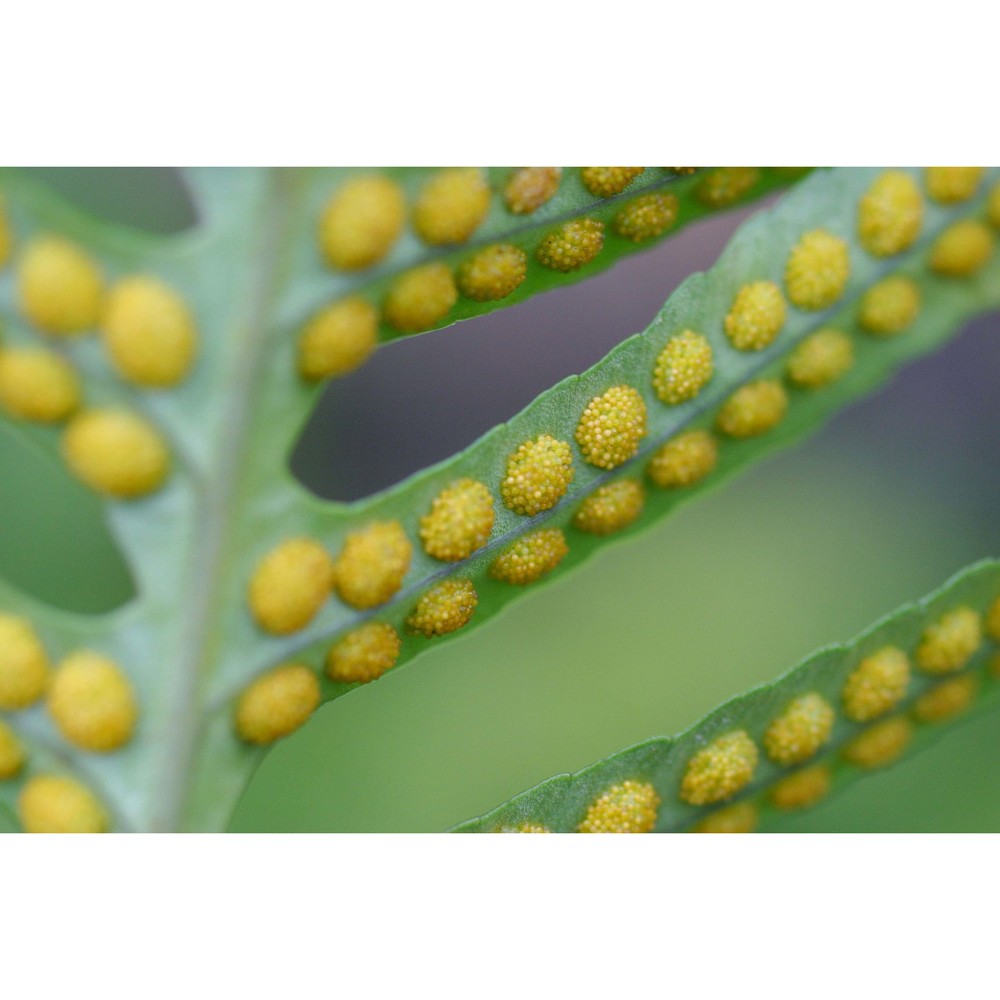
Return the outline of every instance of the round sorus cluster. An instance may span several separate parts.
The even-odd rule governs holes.
[[[457,301],[458,293],[451,270],[445,263],[433,262],[415,268],[400,275],[392,284],[383,303],[383,317],[388,324],[405,333],[417,332],[428,329],[443,320]]]
[[[478,597],[471,581],[450,579],[442,582],[423,595],[406,622],[412,632],[428,637],[438,636],[450,633],[464,626],[471,618],[478,603]]]
[[[251,579],[249,590],[249,604],[257,623],[267,632],[280,635],[294,632],[302,628],[314,617],[329,595],[334,580],[334,564],[328,552],[319,542],[308,538],[292,538],[284,541],[267,553],[258,564]]]
[[[711,378],[714,370],[712,347],[702,334],[689,330],[685,330],[669,339],[657,359],[653,374],[653,386],[660,400],[670,405],[675,405],[694,398]]]
[[[28,707],[42,696],[48,684],[50,668],[46,652],[30,623],[22,618],[0,612],[0,710],[15,711]]]
[[[780,289],[772,281],[757,281],[741,287],[724,321],[725,332],[733,346],[742,351],[759,351],[770,345],[779,333],[786,319],[786,306]]]
[[[975,194],[984,173],[984,167],[927,167],[926,172],[926,180],[928,192],[931,198],[941,203],[951,204],[967,200]]]
[[[105,833],[109,826],[109,819],[102,805],[90,791],[75,780],[61,776],[42,774],[33,777],[26,783],[18,798],[18,816],[25,831],[29,833]]]
[[[987,225],[977,220],[962,220],[951,225],[938,237],[931,251],[930,263],[932,270],[939,274],[950,277],[966,277],[981,269],[994,254],[995,240],[992,232]]]
[[[506,476],[501,485],[501,496],[506,506],[516,513],[528,516],[533,516],[554,506],[565,494],[573,478],[572,452],[568,443],[543,434],[522,444],[508,459]]]
[[[990,606],[987,610],[984,622],[984,626],[987,633],[994,642],[1000,643],[1000,598],[997,598]]]
[[[561,177],[561,167],[525,167],[514,171],[506,183],[503,194],[506,203],[510,211],[515,214],[531,214],[552,198],[558,189]]]
[[[652,783],[627,780],[608,789],[591,804],[584,819],[578,828],[579,833],[649,833],[654,829],[661,800]]]
[[[158,279],[144,276],[136,276],[123,279],[113,286],[105,301],[101,319],[102,338],[113,366],[124,380],[141,386],[156,388],[170,387],[182,381],[190,371],[197,347],[197,331],[188,307],[178,294]]]
[[[679,202],[675,194],[655,192],[640,196],[629,203],[617,213],[613,221],[613,228],[618,235],[632,242],[639,243],[658,237],[676,223],[679,211]]]
[[[457,277],[458,288],[464,296],[479,302],[496,301],[506,297],[519,287],[526,277],[527,269],[527,256],[521,249],[511,244],[496,244],[484,248],[459,266]]]
[[[667,442],[656,452],[647,467],[647,476],[657,486],[664,489],[672,489],[690,486],[707,476],[716,466],[718,455],[718,447],[715,439],[711,433],[701,428],[681,434]]]
[[[394,666],[399,656],[401,641],[394,627],[385,623],[369,622],[350,632],[331,648],[326,658],[326,674],[332,681],[343,683],[365,683],[376,679]]]
[[[583,218],[565,223],[562,227],[545,237],[536,249],[535,256],[539,263],[548,268],[565,273],[577,270],[593,260],[602,251],[604,240],[604,224],[597,219]]]
[[[585,409],[578,423],[575,435],[584,459],[590,464],[605,469],[614,469],[635,455],[641,440],[646,435],[647,413],[645,402],[637,390],[628,385],[619,385],[592,399]]]
[[[832,777],[829,765],[817,764],[796,772],[778,781],[771,790],[769,797],[772,804],[777,808],[783,810],[796,810],[810,807],[827,796],[831,787]]]
[[[963,668],[982,641],[981,616],[972,608],[961,606],[950,611],[925,628],[920,644],[915,652],[915,659],[919,668],[927,673],[938,674],[953,672]]]
[[[781,383],[775,380],[763,379],[746,384],[734,392],[725,403],[717,415],[716,426],[719,431],[734,438],[746,438],[759,435],[771,429],[781,421],[787,411],[788,397]]]
[[[786,263],[784,280],[789,300],[797,307],[808,310],[816,310],[828,308],[841,297],[850,272],[850,264],[847,244],[844,240],[822,229],[806,232],[792,250]]]
[[[298,371],[305,380],[314,381],[345,374],[359,367],[370,355],[376,346],[378,330],[378,313],[374,306],[359,296],[352,296],[322,308],[308,323],[303,330],[298,345]]]
[[[858,316],[860,325],[868,332],[880,336],[890,336],[903,332],[915,321],[920,309],[920,291],[914,280],[901,276],[891,276],[875,284],[862,296]]]
[[[971,705],[978,691],[979,679],[975,674],[964,674],[943,682],[926,692],[917,699],[913,707],[913,715],[919,721],[927,723],[944,721],[959,715]]]
[[[69,240],[55,236],[39,236],[27,245],[19,261],[17,277],[17,290],[21,310],[33,324],[46,332],[62,335],[75,334],[95,327],[99,317],[104,288],[101,272],[91,257]]]
[[[439,171],[427,181],[418,195],[413,211],[413,227],[424,242],[431,246],[465,243],[489,212],[490,190],[482,170],[475,168],[452,168]]]
[[[56,423],[66,419],[77,409],[81,396],[79,379],[73,367],[59,354],[43,348],[0,348],[0,404],[7,413],[15,418],[43,423]]]
[[[890,171],[879,175],[859,201],[858,222],[858,236],[864,248],[874,256],[883,257],[894,255],[910,247],[918,237],[923,223],[924,205],[918,186],[910,175],[900,171]]]
[[[145,419],[124,409],[96,408],[82,410],[69,422],[62,439],[62,452],[72,472],[95,491],[120,499],[137,498],[158,490],[166,478],[170,467],[170,457],[165,442],[157,429]]]
[[[449,562],[465,559],[488,542],[495,516],[493,496],[485,485],[470,478],[463,478],[453,483],[438,494],[432,502],[430,512],[420,520],[420,535],[425,551],[434,558]]]
[[[515,585],[524,585],[534,582],[557,567],[569,551],[563,532],[559,529],[543,529],[525,536],[514,543],[491,564],[490,573],[496,579]]]
[[[692,833],[707,834],[746,834],[754,832],[759,822],[758,810],[752,802],[742,801],[712,812],[692,827]]]
[[[835,382],[851,368],[854,362],[854,348],[852,340],[843,332],[832,329],[823,329],[811,335],[801,342],[790,355],[786,371],[789,379],[798,388],[817,389]]]
[[[794,699],[783,713],[770,724],[763,737],[763,746],[768,757],[776,763],[786,766],[802,763],[814,755],[830,738],[835,718],[834,709],[824,697],[814,691]]]
[[[725,207],[740,199],[756,185],[760,177],[760,169],[752,167],[721,167],[706,173],[699,182],[696,188],[696,196],[704,204],[713,208]]]
[[[26,759],[26,755],[24,749],[9,726],[0,719],[0,781],[13,778],[21,771]]]
[[[596,197],[605,198],[611,197],[620,193],[636,178],[644,172],[644,168],[638,167],[586,167],[581,169],[581,180],[585,188]]]
[[[297,663],[286,663],[272,670],[255,681],[245,690],[238,700],[235,716],[237,732],[244,741],[254,744],[265,745],[287,736],[304,724],[319,704],[321,696],[319,681],[307,666]]]
[[[48,710],[64,738],[76,747],[95,752],[107,752],[116,750],[131,740],[139,713],[132,686],[118,664],[106,656],[88,651],[79,651],[65,657],[54,673],[47,697]]]
[[[987,203],[987,214],[988,220],[993,227],[1000,228],[1000,182],[994,184],[990,191]]]
[[[594,535],[609,535],[628,527],[640,516],[644,508],[645,492],[641,482],[631,479],[624,479],[601,487],[584,500],[573,519],[573,525],[577,530]]]
[[[329,201],[323,211],[319,227],[319,243],[326,260],[334,267],[346,270],[357,270],[373,265],[384,258],[401,233],[405,218],[405,197],[400,186],[388,178],[380,176],[366,176],[351,180],[342,185]]]
[[[683,801],[696,806],[712,804],[729,798],[745,787],[751,781],[758,762],[758,749],[745,730],[737,730],[719,737],[692,756],[687,765],[680,789],[680,796]]]
[[[890,711],[904,698],[910,681],[910,665],[906,654],[896,646],[886,646],[864,658],[846,679],[842,692],[843,709],[848,718],[860,722],[870,721]]]
[[[334,581],[338,594],[345,602],[358,609],[365,609],[384,603],[398,591],[411,563],[412,546],[399,521],[376,522],[348,535],[334,567]]]
[[[896,760],[906,749],[913,735],[913,725],[903,716],[896,716],[876,724],[856,737],[844,747],[843,756],[847,761],[861,768],[870,769],[885,766]]]

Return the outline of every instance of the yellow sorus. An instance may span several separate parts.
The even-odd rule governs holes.
[[[583,532],[595,535],[608,535],[621,530],[632,524],[642,513],[645,500],[645,492],[641,482],[631,479],[624,479],[617,482],[600,487],[581,504],[573,519],[573,526]]]
[[[970,275],[981,269],[994,253],[994,238],[990,229],[983,223],[976,220],[964,220],[955,223],[946,229],[937,239],[932,249],[930,261],[931,267],[936,273],[951,277],[962,277]]]
[[[157,429],[143,418],[124,409],[96,408],[82,411],[71,420],[62,439],[63,455],[74,474],[97,492],[123,499],[136,498],[154,491],[162,485],[169,471],[170,459],[166,444]]]
[[[996,228],[1000,228],[1000,181],[994,185],[990,191],[987,203],[987,216],[990,223]]]
[[[478,597],[471,581],[451,579],[435,586],[422,596],[407,621],[409,628],[415,633],[430,637],[443,635],[455,631],[465,625],[471,618],[478,603]]]
[[[870,721],[893,709],[905,695],[910,681],[910,665],[906,654],[895,646],[886,646],[864,658],[846,679],[842,693],[844,711],[848,718],[860,722]]]
[[[997,598],[991,605],[987,611],[985,619],[985,629],[988,635],[996,642],[1000,643],[1000,598]]]
[[[613,228],[618,235],[633,242],[639,243],[659,236],[676,223],[679,211],[679,201],[673,193],[651,193],[639,197],[627,204],[613,219]]]
[[[535,256],[539,263],[548,268],[565,273],[579,269],[594,259],[602,251],[604,240],[604,224],[597,219],[583,218],[566,223],[559,229],[545,237],[536,249]]]
[[[758,182],[760,175],[759,169],[752,167],[722,167],[705,174],[697,185],[696,194],[699,200],[710,207],[717,208],[728,206],[747,194]]]
[[[780,290],[772,281],[757,281],[744,286],[739,291],[725,320],[725,331],[731,343],[739,350],[752,351],[762,350],[773,342],[784,324],[786,317],[786,306]]]
[[[375,522],[355,532],[348,534],[334,568],[335,584],[338,593],[345,602],[358,609],[370,608],[383,603],[399,590],[412,559],[412,546],[399,521]]]
[[[37,775],[26,783],[18,798],[18,815],[26,833],[102,833],[108,831],[109,821],[103,806],[89,790],[73,779],[52,775]]]
[[[641,440],[646,435],[647,411],[643,397],[631,386],[619,385],[592,399],[584,411],[578,423],[575,435],[584,459],[589,463],[600,468],[614,469],[635,455]]]
[[[319,680],[307,666],[297,663],[286,663],[272,670],[255,681],[240,696],[236,709],[236,728],[240,737],[247,742],[255,744],[269,744],[292,733],[305,723],[319,704],[321,696]]]
[[[762,434],[776,426],[787,413],[788,397],[781,383],[775,380],[764,379],[749,383],[743,386],[730,396],[717,415],[716,426],[719,431],[735,438],[746,438]]]
[[[458,293],[451,270],[445,263],[433,262],[413,269],[404,273],[393,282],[383,304],[383,317],[388,324],[405,333],[422,331],[435,325],[445,317],[457,301]]]
[[[388,178],[379,176],[365,176],[346,182],[331,198],[324,209],[319,226],[319,242],[326,259],[332,266],[348,270],[363,269],[383,259],[399,236],[405,220],[405,196],[400,186]]]
[[[175,291],[156,278],[141,276],[124,278],[113,286],[106,299],[101,318],[102,337],[113,366],[125,380],[144,387],[170,387],[182,381],[190,370],[197,347],[197,330],[187,305]]]
[[[298,346],[298,371],[305,380],[314,381],[345,374],[359,367],[370,355],[376,346],[378,329],[378,313],[374,306],[359,296],[352,296],[327,306],[318,312],[303,329]]]
[[[464,559],[486,544],[493,527],[495,515],[493,496],[484,484],[469,478],[463,478],[453,483],[438,494],[432,502],[430,512],[420,520],[420,535],[425,551],[434,558],[450,562]]]
[[[758,762],[758,749],[745,730],[737,730],[717,738],[707,746],[692,756],[688,763],[680,788],[680,796],[683,801],[696,806],[712,804],[729,798],[745,787],[751,781]]]
[[[843,332],[832,329],[823,329],[809,336],[797,346],[790,356],[787,368],[788,379],[797,387],[812,389],[821,388],[837,380],[851,368],[854,362],[854,350],[852,340]]]
[[[551,830],[543,825],[528,822],[521,825],[515,832],[526,834],[548,834],[552,832]]]
[[[718,447],[715,439],[711,433],[702,429],[696,429],[677,436],[666,443],[655,453],[647,468],[647,475],[656,486],[666,489],[673,489],[692,485],[707,476],[716,466],[718,455]]]
[[[586,189],[596,197],[607,198],[619,194],[636,178],[643,173],[644,168],[638,167],[586,167],[581,169],[581,180]]]
[[[649,833],[654,829],[661,800],[652,783],[627,780],[608,789],[590,805],[586,816],[578,828],[579,833]]]
[[[913,705],[913,715],[918,721],[930,723],[947,720],[966,710],[971,704],[977,694],[979,681],[975,674],[966,674],[953,678],[939,684],[919,697]]]
[[[63,420],[76,410],[80,400],[80,386],[78,377],[72,366],[56,352],[38,348],[10,348],[0,351],[0,404],[12,417],[44,423],[55,423]]]
[[[713,834],[747,834],[755,832],[759,819],[757,807],[750,801],[742,801],[729,806],[712,812],[692,828],[692,833]]]
[[[913,735],[913,725],[903,716],[897,716],[876,724],[855,738],[844,747],[843,754],[845,759],[859,767],[868,769],[881,767],[893,762],[905,751]]]
[[[426,182],[419,194],[413,210],[413,227],[423,241],[430,245],[456,244],[466,242],[488,213],[490,198],[490,190],[483,172],[477,168],[454,168],[439,171]]]
[[[929,673],[938,674],[956,671],[962,668],[979,646],[982,640],[981,616],[971,608],[964,606],[953,609],[925,629],[915,656],[918,667]]]
[[[18,264],[17,285],[19,303],[22,311],[33,324],[46,332],[63,335],[77,333],[94,327],[98,321],[103,293],[103,279],[97,266],[90,256],[69,240],[54,236],[40,236],[31,241],[25,249]]]
[[[772,789],[769,797],[771,802],[776,808],[784,810],[796,810],[810,807],[826,797],[830,791],[832,776],[829,766],[825,764],[817,764],[792,774],[778,781]]]
[[[828,701],[816,692],[811,692],[794,699],[782,714],[771,723],[763,736],[763,745],[768,757],[776,763],[786,766],[802,763],[814,755],[829,739],[833,728],[835,713]]]
[[[653,374],[653,385],[658,396],[664,403],[675,405],[694,398],[711,378],[714,370],[712,347],[702,334],[689,330],[685,330],[669,339],[657,359]]]
[[[13,237],[9,225],[2,196],[0,198],[0,268],[4,267],[10,258],[13,242]]]
[[[506,506],[516,513],[528,516],[533,516],[554,506],[565,494],[574,474],[570,444],[547,435],[541,435],[536,439],[525,442],[508,459],[506,476],[501,485],[501,496]]]
[[[328,597],[333,583],[333,561],[324,547],[318,542],[308,538],[291,538],[281,543],[265,555],[256,566],[249,588],[249,604],[257,623],[266,631],[273,634],[287,634],[301,629],[313,618]]]
[[[495,301],[507,297],[524,281],[527,271],[527,258],[525,252],[512,244],[497,244],[485,248],[461,264],[458,270],[458,286],[463,295],[478,302]]]
[[[326,673],[331,680],[343,683],[364,683],[376,679],[394,666],[399,656],[401,641],[394,627],[386,623],[370,622],[349,633],[329,651],[326,662]]]
[[[862,297],[859,312],[859,322],[863,329],[875,335],[888,336],[900,333],[913,324],[919,312],[921,301],[919,288],[911,279],[900,276],[891,276],[872,286]]]
[[[23,766],[25,759],[25,751],[11,729],[0,719],[0,780],[7,780],[17,775]]]
[[[515,585],[524,585],[537,581],[540,577],[556,568],[569,551],[563,532],[559,529],[543,529],[520,538],[491,564],[490,573],[496,579]]]
[[[531,214],[552,198],[558,189],[561,176],[561,167],[525,167],[517,170],[510,176],[504,189],[504,198],[510,211],[516,214]]]
[[[808,310],[816,310],[828,308],[841,297],[850,272],[848,248],[844,240],[821,228],[805,233],[792,250],[786,263],[784,280],[789,300],[797,307]]]
[[[54,673],[47,697],[48,710],[65,739],[79,748],[96,752],[108,752],[119,748],[131,740],[138,714],[133,687],[118,665],[108,657],[89,651],[80,651],[65,657]]]
[[[890,171],[879,175],[859,201],[858,224],[858,236],[864,248],[874,256],[883,257],[894,255],[910,247],[918,237],[923,223],[924,207],[923,200],[916,182],[910,175],[900,171]]]
[[[22,709],[32,704],[40,698],[46,689],[49,678],[49,662],[44,648],[27,620],[0,612],[0,710],[13,711]]]
[[[930,197],[939,202],[949,204],[967,200],[974,195],[984,173],[984,167],[927,167],[926,172],[926,182]]]

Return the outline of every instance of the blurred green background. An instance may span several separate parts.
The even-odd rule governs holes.
[[[580,571],[542,587],[475,632],[320,710],[306,727],[274,750],[257,773],[233,819],[234,831],[436,831],[478,814],[552,774],[574,770],[640,739],[681,730],[730,695],[779,674],[821,644],[846,639],[898,605],[928,592],[969,561],[1000,554],[1000,392],[1000,318],[976,319],[946,350],[911,366],[881,392],[842,414],[803,446],[761,465],[633,540],[604,550]],[[390,345],[360,372],[330,386],[294,454],[293,469],[320,495],[346,499],[383,487],[463,446],[563,375],[581,370],[648,321],[683,275],[710,264],[741,215],[734,214],[707,222],[585,284],[437,333]],[[0,568],[18,585],[65,606],[97,611],[128,598],[128,576],[103,530],[97,504],[0,433]],[[1000,720],[985,716],[953,731],[931,750],[794,819],[801,831],[1000,831]],[[194,216],[175,173],[165,170],[43,170],[40,176],[97,213],[162,232],[185,228]]]

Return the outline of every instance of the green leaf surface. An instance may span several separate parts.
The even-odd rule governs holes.
[[[642,517],[618,538],[643,529],[669,510],[758,458],[818,427],[825,417],[878,384],[902,364],[939,344],[968,316],[1000,303],[1000,263],[962,281],[939,279],[926,269],[927,250],[936,233],[954,219],[981,212],[983,198],[952,208],[929,205],[921,241],[891,262],[872,259],[854,241],[854,206],[876,171],[843,170],[815,173],[774,208],[743,225],[710,272],[692,277],[674,294],[647,330],[625,342],[588,372],[565,380],[461,453],[385,492],[351,505],[322,501],[306,491],[289,472],[288,457],[318,392],[297,378],[296,331],[323,294],[314,247],[315,216],[332,183],[327,175],[306,171],[204,170],[189,172],[200,224],[178,236],[152,237],[88,218],[15,173],[1,177],[15,244],[14,266],[0,270],[0,307],[6,343],[37,343],[40,339],[20,315],[14,285],[18,246],[39,231],[61,232],[92,252],[109,279],[137,272],[155,274],[181,293],[197,318],[202,344],[197,366],[183,385],[168,391],[139,391],[114,377],[98,337],[80,336],[57,343],[84,378],[87,404],[126,406],[146,414],[168,438],[174,458],[172,476],[161,491],[141,501],[102,503],[108,526],[131,570],[137,593],[132,601],[105,615],[59,612],[0,580],[0,609],[31,619],[54,659],[85,645],[121,662],[138,692],[142,719],[135,739],[118,753],[103,755],[75,752],[60,737],[42,705],[5,716],[31,749],[30,767],[18,781],[0,783],[0,801],[12,805],[24,780],[39,770],[69,770],[92,787],[112,811],[118,830],[221,829],[264,751],[244,744],[233,733],[233,701],[254,678],[293,656],[320,672],[329,643],[372,618],[394,624],[403,636],[401,664],[442,640],[406,635],[405,622],[419,596],[434,583],[455,576],[474,580],[480,604],[465,634],[529,590],[493,580],[486,571],[500,549],[541,526],[565,528],[571,551],[553,578],[578,565],[605,539],[583,534],[568,524],[580,501],[597,487],[623,475],[637,475],[660,444],[687,428],[710,424],[719,405],[738,386],[766,374],[780,375],[790,349],[818,327],[834,323],[854,336],[857,364],[837,385],[815,392],[793,391],[788,418],[760,439],[724,442],[718,468],[700,488],[650,493]],[[491,541],[466,561],[443,565],[419,549],[418,522],[440,490],[464,475],[480,480],[496,493],[512,450],[542,432],[572,443],[579,415],[592,397],[621,382],[635,385],[650,408],[649,434],[636,458],[610,473],[586,465],[575,451],[576,477],[562,502],[534,518],[519,517],[499,504]],[[264,636],[248,611],[246,589],[260,558],[287,537],[316,537],[335,555],[348,534],[374,521],[399,520],[414,543],[414,560],[398,594],[376,610],[360,612],[331,597],[306,628],[288,637]],[[845,238],[851,247],[852,276],[838,308],[822,314],[791,311],[781,336],[766,350],[748,355],[728,346],[721,323],[738,287],[765,277],[781,283],[786,256],[803,231],[820,225]],[[687,326],[704,332],[715,348],[716,375],[697,400],[673,408],[659,403],[650,384],[653,363],[668,336]],[[924,306],[914,327],[891,341],[854,335],[857,296],[889,270],[911,273],[924,292]],[[9,423],[9,430],[58,463],[60,430]],[[321,677],[324,700],[348,694],[356,685],[336,684]]]
[[[987,636],[960,671],[941,676],[914,669],[904,698],[888,714],[868,722],[851,722],[840,709],[845,680],[864,658],[887,646],[897,646],[912,658],[927,626],[960,605],[984,614],[1000,599],[1000,560],[985,560],[961,571],[935,592],[916,603],[903,606],[848,643],[823,648],[769,684],[760,685],[727,702],[675,738],[652,738],[604,759],[575,774],[554,777],[521,794],[487,814],[454,827],[454,832],[518,831],[525,824],[543,826],[553,832],[576,832],[590,807],[606,790],[627,780],[651,783],[661,799],[654,832],[687,832],[718,809],[743,801],[755,803],[761,831],[779,831],[792,812],[774,807],[767,795],[777,782],[798,770],[824,762],[832,768],[830,796],[877,772],[846,761],[841,754],[846,744],[889,718],[910,717],[915,728],[912,739],[897,761],[912,756],[964,721],[1000,706],[1000,672],[997,668],[997,643]],[[683,802],[678,793],[690,758],[714,739],[735,730],[745,730],[759,747],[766,729],[795,697],[816,692],[839,710],[828,742],[811,758],[798,767],[783,767],[771,761],[763,751],[751,782],[725,802],[699,807]],[[966,674],[975,678],[977,693],[971,707],[948,719],[926,723],[914,716],[913,707],[926,693]]]

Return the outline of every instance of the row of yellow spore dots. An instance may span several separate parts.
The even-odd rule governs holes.
[[[107,754],[124,747],[132,738],[140,715],[134,688],[120,665],[106,655],[89,650],[75,650],[54,666],[31,622],[21,617],[0,612],[0,711],[21,712],[42,701],[58,732],[73,747],[88,753]],[[102,832],[108,829],[109,819],[103,807],[90,790],[68,776],[40,772],[31,775],[22,787],[18,799],[19,818],[27,832]],[[0,720],[0,781],[17,779],[29,764],[27,751],[9,725]]]
[[[915,699],[908,714],[892,714],[907,697],[912,675],[911,656],[892,644],[865,655],[848,675],[840,691],[841,711],[848,720],[865,726],[842,747],[840,755],[846,763],[865,770],[889,765],[904,753],[914,733],[914,722],[928,724],[949,720],[969,708],[977,693],[980,679],[972,672],[961,673],[983,642],[983,630],[995,642],[1000,642],[1000,596],[988,608],[985,616],[963,604],[934,619],[924,630],[912,655],[917,669],[931,678],[946,677]],[[771,805],[780,810],[800,810],[816,804],[831,791],[833,762],[808,763],[821,754],[831,737],[836,719],[836,707],[819,692],[809,691],[795,696],[765,728],[760,742],[767,759],[791,772],[775,782],[767,793]],[[752,782],[761,757],[758,744],[745,729],[735,729],[716,737],[689,758],[676,794],[683,803],[699,807],[719,805],[742,793]],[[607,788],[593,800],[577,828],[578,832],[649,833],[656,827],[661,796],[652,783],[637,777]],[[748,798],[709,812],[694,828],[694,833],[753,833],[759,821],[758,806]],[[499,832],[550,832],[543,822],[528,820],[517,827],[502,827]],[[1000,654],[994,654],[989,666],[992,675],[1000,679]]]
[[[272,634],[298,631],[311,621],[333,589],[344,602],[363,611],[385,603],[400,589],[411,562],[412,545],[399,521],[375,522],[348,536],[336,561],[316,539],[288,539],[267,554],[257,567],[250,585],[249,605],[260,627]],[[426,553],[444,562],[463,561],[487,543],[494,525],[494,495],[486,484],[465,477],[450,484],[437,495],[419,527]],[[583,460],[599,469],[612,470],[634,457],[647,430],[647,407],[636,388],[617,384],[586,404],[574,436]],[[527,518],[549,510],[564,497],[575,475],[571,443],[544,433],[523,443],[510,455],[499,492],[507,508]],[[841,297],[849,272],[846,242],[818,229],[804,235],[787,259],[785,283],[789,299],[802,309],[824,309]],[[661,402],[674,406],[695,398],[713,376],[713,349],[704,335],[686,329],[669,340],[654,365],[653,386]],[[785,297],[774,282],[756,281],[741,287],[723,324],[728,340],[738,350],[761,350],[776,338],[786,319]],[[395,664],[401,643],[392,626],[378,622],[348,635],[328,656],[327,673],[335,681],[368,681]],[[780,423],[788,408],[787,392],[778,380],[759,380],[739,388],[717,413],[716,430],[734,439],[761,435]],[[716,466],[718,445],[710,431],[694,429],[668,441],[654,455],[646,471],[653,484],[668,489],[692,486]],[[534,582],[557,567],[569,551],[563,530],[549,527],[525,535],[492,561],[492,577],[517,586]],[[602,536],[625,528],[642,514],[645,488],[636,479],[624,479],[598,488],[579,508],[572,519],[576,529]],[[849,368],[854,358],[850,339],[838,331],[822,330],[808,338],[790,357],[787,377],[794,385],[812,389],[831,383]],[[448,580],[427,592],[406,622],[414,634],[441,636],[468,623],[478,599],[470,580]],[[876,333],[870,312],[881,318],[886,311],[885,288],[898,279],[888,279],[871,289],[861,304],[861,325]],[[890,213],[885,226],[899,225],[899,215]],[[858,229],[866,231],[863,198]],[[887,175],[894,185],[907,174]]]
[[[402,333],[420,332],[442,323],[462,295],[475,302],[499,301],[511,295],[527,278],[529,262],[526,251],[510,243],[496,243],[478,250],[454,269],[439,260],[411,269],[395,279],[379,309],[359,294],[326,305],[307,322],[298,341],[298,369],[304,380],[313,381],[346,374],[361,365],[376,347],[380,320]],[[364,176],[343,184],[327,203],[319,227],[319,248],[329,265],[349,272],[367,268],[383,260],[401,235],[408,214],[402,186],[384,176]],[[430,246],[456,246],[467,242],[489,212],[491,193],[485,172],[475,168],[452,168],[435,173],[420,191],[410,214],[414,231]],[[563,273],[573,273],[593,261],[604,248],[605,224],[587,216],[566,222],[547,233],[535,247],[534,259],[540,266]],[[614,215],[611,225],[618,237],[639,244],[657,238],[676,224],[680,207],[676,194],[652,191],[632,199]],[[518,215],[529,215],[554,197],[561,180],[561,168],[531,167],[512,171],[501,194],[509,212]],[[757,168],[721,168],[706,174],[694,193],[708,207],[721,208],[744,196],[760,180]],[[639,167],[587,167],[579,171],[584,187],[598,198],[618,196],[644,171]]]
[[[62,236],[44,235],[28,240],[15,259],[17,296],[20,310],[34,327],[52,338],[65,339],[98,329],[111,366],[125,382],[146,389],[166,389],[180,384],[194,365],[198,336],[190,311],[179,295],[156,277],[138,275],[123,277],[108,288],[98,263],[83,249]],[[169,472],[170,454],[162,433],[147,419],[124,407],[86,407],[79,373],[63,354],[52,346],[0,346],[0,408],[16,419],[51,425],[65,424],[60,448],[71,471],[96,492],[123,500],[147,495],[161,486]],[[0,267],[15,246],[0,205]]]

